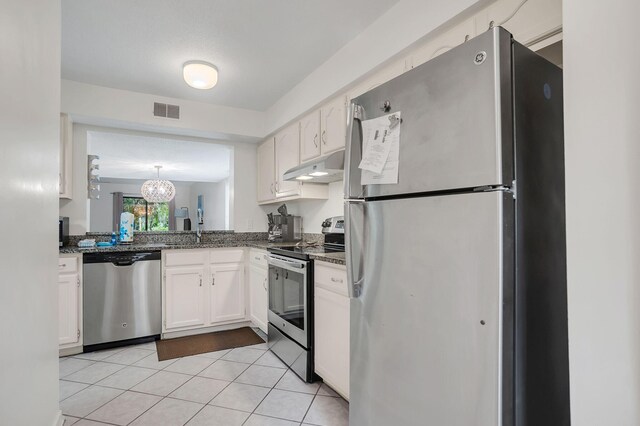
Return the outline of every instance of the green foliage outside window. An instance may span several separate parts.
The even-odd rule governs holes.
[[[169,231],[169,203],[149,203],[141,197],[124,197],[123,199],[123,212],[129,212],[133,214],[135,219],[134,224],[134,231]]]

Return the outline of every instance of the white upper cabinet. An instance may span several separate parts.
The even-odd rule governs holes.
[[[276,198],[291,197],[289,196],[299,195],[300,185],[299,181],[285,181],[283,177],[286,171],[300,164],[299,158],[299,147],[300,143],[299,124],[297,123],[289,126],[275,135],[275,150],[276,180],[275,184],[276,188]]]
[[[515,41],[528,46],[545,38],[561,32],[562,28],[562,0],[542,0],[528,1],[524,4],[519,0],[501,0],[492,4],[479,14],[477,19],[478,33],[482,32],[489,28],[491,22],[496,26],[500,25],[513,34]]]
[[[321,150],[323,155],[345,148],[346,130],[346,98],[342,96],[335,99],[331,102],[320,109],[321,115],[321,142],[322,148]]]
[[[346,129],[346,97],[342,96],[333,100],[324,106],[303,118],[300,122],[300,162],[304,163],[320,156],[332,153],[345,147]]]
[[[321,142],[320,138],[321,134],[320,127],[320,111],[315,111],[303,118],[300,123],[300,159],[302,163],[308,161],[321,155]]]
[[[72,124],[67,114],[60,114],[60,145],[59,168],[59,198],[72,199]]]
[[[275,149],[274,138],[269,138],[260,145],[257,150],[257,194],[258,202],[263,202],[273,200],[275,199]]]

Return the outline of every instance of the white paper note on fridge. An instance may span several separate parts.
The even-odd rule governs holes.
[[[383,116],[370,120],[366,120],[362,122],[363,137],[363,155],[359,167],[362,171],[361,176],[361,185],[376,184],[398,184],[399,162],[399,149],[401,113],[396,111],[395,113]]]

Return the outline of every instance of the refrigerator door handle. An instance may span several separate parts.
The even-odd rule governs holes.
[[[345,222],[345,241],[346,263],[349,298],[358,298],[362,291],[362,285],[364,280],[363,271],[364,255],[363,251],[364,221],[366,202],[359,200],[349,200],[345,202],[344,214]]]
[[[360,171],[357,167],[360,161],[362,153],[362,130],[361,123],[364,118],[364,108],[352,102],[348,110],[346,136],[344,167],[344,190],[345,198],[363,198],[363,188],[360,182]],[[358,131],[357,140],[353,137],[354,131]]]

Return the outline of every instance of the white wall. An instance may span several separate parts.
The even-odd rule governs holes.
[[[89,230],[89,201],[87,197],[87,135],[88,127],[74,123],[72,127],[72,191],[73,197],[71,200],[65,199],[59,199],[59,215],[69,217],[69,228],[70,234],[75,235],[83,234]]]
[[[0,181],[4,184],[0,196],[0,220],[3,224],[3,244],[0,249],[0,337],[3,349],[0,353],[0,425],[53,425],[59,420],[58,401],[58,337],[57,243],[58,189],[60,66],[60,0],[7,1],[1,0],[0,26],[2,34],[0,38],[0,95]]]
[[[197,201],[198,195],[203,195],[204,223],[203,230],[222,230],[227,229],[226,219],[227,201],[226,197],[227,193],[227,181],[220,182],[194,183],[190,188],[190,194],[189,209],[192,220],[192,230],[196,230],[197,218]]]
[[[328,200],[297,200],[285,202],[290,214],[302,216],[303,220],[303,233],[321,233],[321,225],[324,219],[335,216],[343,216],[344,212],[343,206],[344,198],[343,181],[335,182],[329,184],[329,196]],[[263,210],[277,214],[277,208],[283,203],[277,203],[263,208]],[[265,216],[264,222],[267,221]]]
[[[90,232],[113,232],[113,192],[121,192],[125,195],[141,196],[140,188],[144,180],[138,182],[132,183],[101,183],[100,198],[90,200],[89,213],[90,220],[89,225]],[[192,183],[173,182],[176,189],[175,200],[176,209],[183,206],[190,207],[191,189]],[[183,219],[176,217],[176,230],[183,230]],[[193,211],[189,208],[191,216]]]
[[[640,180],[640,59],[636,32],[640,3],[636,0],[605,2],[598,0],[564,0],[564,73],[568,280],[571,396],[572,424],[583,426],[615,425],[620,426],[636,426],[640,424],[640,200],[638,196]]]
[[[261,112],[165,97],[97,86],[62,79],[62,111],[69,113],[75,122],[93,125],[115,127],[125,129],[165,133],[226,140],[254,140],[264,135],[264,116]],[[180,119],[171,119],[153,116],[153,102],[175,104],[180,106]]]
[[[234,144],[232,179],[234,184],[230,191],[230,198],[233,208],[231,212],[231,222],[230,227],[237,232],[267,232],[267,222],[264,210],[257,203],[257,183],[256,166],[257,148],[255,144],[241,143]]]
[[[473,7],[489,4],[494,0],[401,0],[336,53],[280,99],[267,111],[266,126],[267,133],[273,132],[304,112],[324,101],[327,97],[339,92],[358,79],[383,65],[403,51],[429,34],[448,21]]]
[[[235,211],[239,211],[239,219],[238,223],[243,225],[242,230],[247,231],[253,230],[247,228],[247,222],[256,218],[255,211],[259,209],[256,202],[256,172],[255,155],[256,145],[252,143],[234,142],[228,142],[184,136],[179,136],[163,134],[164,138],[221,144],[233,147],[238,154],[231,153],[230,179],[225,190],[230,193],[230,205],[225,207],[229,210],[224,212],[221,219],[216,216],[216,224],[229,222],[229,226],[214,229],[233,229],[232,223]],[[109,128],[73,123],[73,158],[72,162],[73,174],[72,182],[73,192],[73,199],[69,200],[59,199],[59,215],[70,217],[70,233],[74,235],[81,235],[89,230],[90,218],[90,204],[87,198],[87,132],[92,131],[103,131],[141,135],[160,135],[155,133]],[[237,209],[232,200],[235,185],[239,185],[244,196],[239,198]],[[196,223],[195,210],[190,207],[190,214],[193,231]],[[233,167],[243,171],[233,178]],[[181,205],[181,201],[176,203],[176,207],[190,206],[189,201]],[[182,230],[182,219],[177,219],[178,230]],[[248,197],[252,197],[253,203],[252,207]],[[105,194],[105,189],[101,185],[101,192]]]

